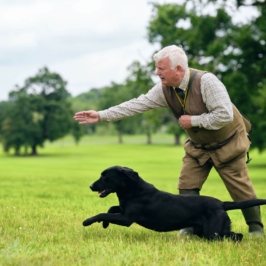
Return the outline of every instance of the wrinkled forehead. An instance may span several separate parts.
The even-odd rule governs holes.
[[[169,58],[164,58],[159,61],[155,62],[155,64],[156,68],[165,69],[171,68],[171,64]]]

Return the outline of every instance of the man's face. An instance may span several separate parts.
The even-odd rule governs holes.
[[[158,75],[161,80],[162,84],[164,85],[176,87],[180,84],[178,74],[178,67],[177,67],[173,69],[171,67],[169,58],[163,58],[163,59],[157,62],[156,63],[156,69],[155,74]]]

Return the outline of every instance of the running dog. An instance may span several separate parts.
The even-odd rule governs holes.
[[[133,170],[127,167],[113,166],[103,171],[100,178],[90,186],[91,190],[98,193],[102,199],[111,193],[116,193],[119,201],[119,206],[112,206],[107,213],[102,213],[86,219],[83,223],[84,226],[89,226],[96,222],[103,222],[103,228],[107,228],[110,223],[122,226],[131,226],[134,222],[148,229],[160,232],[164,232],[178,230],[189,227],[193,227],[193,234],[208,240],[221,240],[225,238],[235,241],[241,241],[244,236],[240,233],[235,233],[231,231],[231,221],[226,211],[238,209],[243,209],[255,206],[266,204],[266,199],[254,199],[237,202],[223,202],[213,197],[192,195],[176,195],[159,190],[151,184],[146,182]]]

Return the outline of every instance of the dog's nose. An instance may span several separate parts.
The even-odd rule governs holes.
[[[90,189],[93,190],[93,185],[90,185]]]

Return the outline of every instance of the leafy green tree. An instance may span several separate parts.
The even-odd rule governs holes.
[[[29,125],[32,121],[30,109],[30,100],[23,91],[21,91],[18,98],[14,102],[14,93],[9,94],[11,95],[8,107],[4,118],[1,124],[1,137],[4,149],[7,153],[11,148],[14,148],[16,156],[20,153],[21,147],[27,148],[29,144],[30,140],[30,134],[32,129]]]
[[[258,16],[250,21],[249,23],[238,23],[232,31],[227,33],[226,42],[227,46],[220,59],[220,64],[222,65],[221,72],[222,79],[227,87],[232,100],[238,107],[251,121],[253,125],[253,131],[251,135],[252,141],[252,148],[257,148],[262,152],[266,147],[266,141],[265,137],[266,127],[264,121],[260,118],[266,115],[265,111],[266,101],[264,90],[266,89],[265,85],[266,77],[265,73],[266,55],[266,26],[265,22],[266,8],[266,1],[251,1],[250,5],[257,6]],[[248,5],[245,1],[238,1],[235,7],[237,13],[237,6],[244,6]]]
[[[3,121],[2,138],[6,152],[7,151],[14,147],[16,154],[19,154],[22,147],[31,147],[31,155],[37,155],[37,146],[42,147],[46,140],[53,141],[66,135],[71,129],[73,113],[70,104],[67,100],[70,95],[66,89],[66,83],[59,74],[50,72],[47,68],[43,68],[38,72],[36,76],[28,78],[25,82],[24,86],[13,91],[9,95],[9,101],[12,107]]]
[[[123,84],[120,84],[112,83],[111,86],[105,87],[101,99],[99,103],[99,109],[103,110],[131,99],[133,97],[131,93],[132,92],[127,85]],[[118,135],[118,141],[119,143],[123,143],[123,134],[127,133],[128,134],[132,134],[136,132],[136,130],[139,126],[141,120],[140,116],[133,116],[126,119],[117,121],[113,123],[117,131]]]
[[[86,92],[81,94],[75,97],[69,99],[73,110],[74,112],[75,113],[82,110],[99,110],[99,104],[104,88],[93,88]],[[84,135],[94,134],[97,130],[98,124],[94,124],[80,125],[75,121],[73,120],[74,122],[72,130],[72,135],[73,135],[76,142],[79,142],[80,138]]]
[[[236,0],[235,4],[237,8],[238,8],[242,6],[246,7],[248,6],[265,7],[266,5],[266,1],[264,0]],[[223,0],[222,3],[230,3],[231,6],[232,2],[232,1],[227,0]],[[219,3],[222,1],[214,0],[210,0],[206,2],[211,2],[215,3],[219,2]],[[200,0],[200,2],[204,2],[201,0]]]
[[[129,75],[126,81],[126,86],[131,93],[132,97],[137,97],[142,94],[144,94],[155,85],[152,79],[153,73],[153,69],[150,64],[143,65],[139,62],[135,61],[129,67]],[[155,110],[151,110],[142,114],[140,117],[141,119],[141,126],[143,131],[147,137],[147,144],[152,144],[152,134],[162,127],[163,121],[164,111],[160,109]]]
[[[230,95],[235,103],[239,106],[241,106],[240,110],[245,114],[246,114],[253,124],[253,131],[251,135],[252,139],[252,147],[255,147],[262,151],[266,148],[266,140],[265,138],[266,126],[263,118],[266,114],[265,110],[266,102],[265,94],[266,86],[266,73],[265,69],[266,59],[266,25],[265,21],[266,13],[266,7],[265,5],[258,8],[260,15],[249,24],[241,26],[237,33],[235,33],[231,40],[231,46],[233,50],[231,53],[231,59],[234,63],[234,68],[227,71],[225,77],[226,80],[230,79],[234,81],[233,86],[229,91]]]
[[[2,137],[3,131],[3,122],[5,119],[9,111],[10,103],[6,102],[7,101],[4,101],[0,102],[0,142]]]

